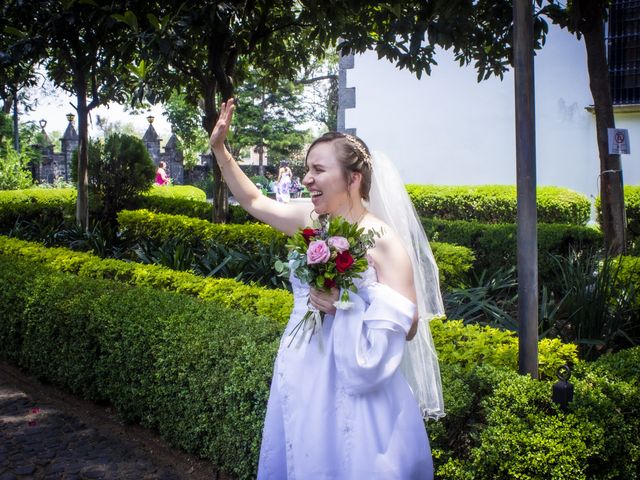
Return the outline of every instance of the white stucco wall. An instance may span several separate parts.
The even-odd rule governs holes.
[[[346,128],[357,128],[357,134],[374,150],[383,150],[396,162],[406,182],[440,184],[515,184],[514,90],[512,72],[508,72],[502,81],[492,78],[477,84],[475,70],[471,67],[459,67],[450,53],[442,51],[437,55],[438,65],[433,67],[432,75],[418,80],[410,72],[397,70],[389,61],[377,59],[375,52],[355,57],[355,68],[348,71],[348,86],[356,87],[356,108],[346,111]],[[591,196],[598,195],[599,163],[595,138],[595,118],[584,108],[593,103],[589,89],[584,45],[566,32],[551,26],[546,46],[537,54],[535,61],[536,89],[537,176],[539,185],[555,185],[568,187]],[[640,184],[640,114],[617,115],[617,127],[630,129],[632,155],[622,155],[624,184]]]

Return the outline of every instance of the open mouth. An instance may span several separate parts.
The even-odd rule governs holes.
[[[318,191],[311,191],[310,194],[311,198],[315,198],[321,196],[322,194],[322,192]]]

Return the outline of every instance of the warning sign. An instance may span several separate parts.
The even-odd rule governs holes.
[[[608,128],[608,146],[609,154],[630,154],[630,148],[628,130],[626,129],[622,129]]]

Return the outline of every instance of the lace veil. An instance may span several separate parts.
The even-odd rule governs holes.
[[[444,315],[444,309],[439,286],[438,269],[425,233],[398,170],[386,156],[378,151],[372,154],[372,182],[368,209],[375,215],[389,225],[401,238],[412,262],[419,318],[417,334],[408,344],[402,361],[401,368],[418,402],[424,418],[438,419],[445,416],[439,365],[429,325],[429,321],[435,316]]]

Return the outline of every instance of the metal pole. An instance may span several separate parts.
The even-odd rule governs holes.
[[[538,279],[537,244],[536,175],[535,127],[534,74],[533,45],[533,5],[531,0],[515,0],[513,9],[514,21],[514,56],[517,186],[517,245],[519,344],[519,370],[521,374],[528,374],[534,378],[538,378]]]

